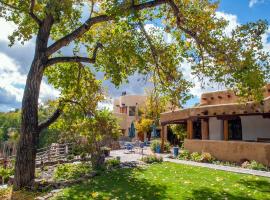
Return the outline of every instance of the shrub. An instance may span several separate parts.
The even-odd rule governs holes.
[[[110,159],[106,161],[105,164],[108,169],[115,168],[119,167],[120,165],[120,160],[116,159]]]
[[[62,164],[57,166],[54,172],[53,177],[56,180],[67,180],[76,179],[82,176],[91,172],[92,170],[91,166],[87,163],[82,163],[76,164],[72,163],[68,163],[66,164]]]
[[[155,152],[157,147],[160,146],[161,148],[161,141],[159,140],[153,140],[151,143],[150,147],[153,152]],[[165,152],[169,152],[170,150],[170,144],[168,142],[164,142],[164,150]]]
[[[184,160],[189,160],[190,158],[190,152],[187,150],[182,150],[182,152],[181,150],[178,158]]]
[[[85,160],[87,155],[85,154],[87,153],[83,152],[80,154],[80,158],[83,160]]]
[[[0,177],[2,177],[2,182],[5,183],[8,181],[10,176],[14,175],[14,168],[5,168],[1,166],[0,169]]]
[[[201,157],[200,162],[212,163],[215,159],[210,153],[204,152],[201,154]]]
[[[72,154],[71,154],[67,156],[67,160],[73,160],[74,159],[74,155]]]
[[[193,152],[190,156],[191,160],[193,161],[200,162],[201,158],[201,155],[197,152]]]
[[[150,156],[146,156],[141,159],[142,161],[149,164],[154,163],[158,163],[163,162],[163,158],[160,156],[152,155],[148,155]]]
[[[243,167],[250,169],[258,170],[267,171],[268,169],[267,167],[262,164],[257,162],[254,160],[250,162],[247,161],[242,164]]]

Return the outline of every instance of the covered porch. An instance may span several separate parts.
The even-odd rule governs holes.
[[[184,142],[184,148],[192,152],[208,152],[218,159],[226,161],[241,162],[245,160],[255,160],[264,164],[270,166],[270,119],[269,98],[266,98],[263,104],[258,104],[253,102],[245,103],[236,103],[222,104],[208,105],[168,112],[161,114],[161,120],[162,128],[161,135],[162,143],[163,145],[167,138],[167,126],[171,124],[185,124],[187,128],[187,138]]]

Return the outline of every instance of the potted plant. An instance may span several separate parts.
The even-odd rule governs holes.
[[[105,156],[106,157],[110,156],[110,152],[111,148],[107,147],[102,147],[101,149]]]

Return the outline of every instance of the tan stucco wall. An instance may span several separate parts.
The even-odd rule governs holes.
[[[265,165],[270,166],[270,143],[245,142],[239,141],[231,141],[197,140],[193,140],[185,139],[184,144],[184,148],[190,151],[191,152],[207,152],[214,156],[216,158],[220,160],[227,161],[239,162],[244,159],[253,160],[255,160]]]
[[[259,116],[241,116],[242,130],[242,134],[243,140],[252,140],[257,141],[257,138],[270,138],[270,119],[268,118],[262,118],[264,117],[257,115]]]

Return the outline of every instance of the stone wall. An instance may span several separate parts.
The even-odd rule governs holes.
[[[207,152],[209,153],[219,160],[225,161],[240,162],[244,160],[255,160],[265,165],[270,166],[270,143],[247,142],[239,141],[229,141],[207,140],[193,140],[185,139],[184,144],[184,148],[192,152]]]

